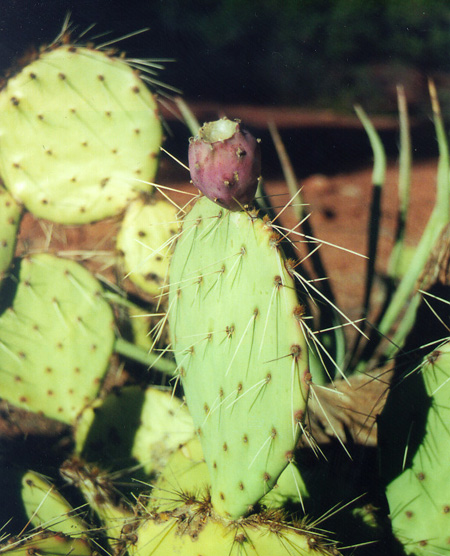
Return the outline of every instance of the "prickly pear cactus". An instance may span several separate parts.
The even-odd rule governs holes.
[[[403,545],[407,554],[422,555],[447,553],[450,543],[450,475],[448,463],[448,455],[450,451],[450,432],[449,428],[450,406],[450,342],[447,342],[427,356],[420,367],[394,385],[380,420],[380,451],[383,475],[388,481],[386,491],[394,534]],[[399,412],[403,407],[409,414],[407,426],[398,427]],[[397,444],[399,449],[394,449],[393,444]]]
[[[50,530],[68,535],[74,535],[87,534],[88,530],[88,526],[57,489],[56,487],[43,476],[32,471],[27,471],[22,478],[22,501],[26,512],[32,525],[45,527],[46,530]]]
[[[158,200],[153,203],[145,203],[143,199],[138,199],[127,208],[117,239],[117,248],[123,255],[123,263],[128,277],[138,286],[146,292],[154,296],[162,294],[167,281],[170,247],[172,239],[177,230],[176,209],[174,205],[164,200]]]
[[[161,470],[172,452],[181,444],[194,436],[194,426],[186,406],[170,392],[153,387],[144,390],[138,386],[129,386],[111,393],[103,400],[97,400],[92,407],[86,409],[78,420],[75,433],[76,451],[87,461],[102,464],[109,469],[122,469],[139,461],[147,475]],[[117,415],[121,416],[120,423],[117,422]]]
[[[135,435],[131,454],[142,464],[146,474],[162,471],[171,453],[175,451],[182,444],[195,436],[194,424],[185,404],[171,394],[172,392],[149,387],[145,393],[145,400],[141,416],[140,425]]]
[[[275,512],[263,513],[231,524],[210,515],[207,511],[207,504],[188,502],[172,512],[164,512],[153,516],[143,523],[136,531],[137,541],[129,548],[131,556],[170,556],[174,554],[183,554],[183,556],[197,556],[201,554],[214,554],[218,556],[294,556],[336,556],[340,554],[334,545],[321,535],[282,521],[282,517]]]
[[[0,94],[0,173],[9,191],[32,212],[39,217],[66,224],[82,224],[118,214],[142,191],[150,191],[152,187],[141,181],[152,181],[155,175],[162,134],[155,99],[133,69],[122,60],[98,50],[65,44],[44,50],[38,57],[9,80]]]
[[[207,500],[211,486],[208,468],[205,462],[199,438],[195,436],[187,442],[179,446],[177,450],[173,452],[164,468],[153,485],[147,505],[149,512],[156,511],[173,511],[180,506],[180,495],[190,499]]]
[[[258,500],[274,486],[279,475],[292,459],[307,399],[309,381],[307,347],[301,324],[303,309],[297,298],[293,281],[285,267],[279,236],[255,213],[231,212],[202,197],[184,219],[182,234],[177,243],[170,269],[169,317],[175,355],[185,391],[187,403],[199,435],[211,478],[213,506],[218,513],[234,518],[245,515]]]
[[[0,184],[0,286],[13,258],[16,242],[16,237],[22,211],[20,206],[9,193]]]
[[[205,462],[199,438],[194,437],[174,451],[157,480],[153,485],[149,501],[148,507],[151,512],[155,507],[165,511],[174,510],[180,505],[176,495],[182,493],[186,497],[191,497],[199,500],[208,499],[211,485],[208,468]],[[275,486],[259,501],[263,507],[276,510],[295,503],[299,508],[309,496],[301,474],[293,462],[287,466],[279,477]],[[173,496],[167,496],[167,493],[173,493]]]
[[[40,531],[38,530],[29,535],[17,538],[11,538],[5,543],[0,545],[0,554],[7,554],[10,556],[29,556],[32,554],[36,554],[44,556],[66,556],[70,554],[73,556],[91,556],[96,553],[90,545],[88,541],[82,538],[72,537],[67,536],[61,533],[53,533],[46,530]]]
[[[0,389],[2,397],[15,405],[36,412],[43,412],[46,416],[71,424],[84,406],[96,397],[114,347],[113,315],[110,306],[102,297],[101,285],[89,272],[76,262],[58,258],[49,254],[38,254],[25,258],[19,263],[18,282],[11,279],[3,285],[10,287],[3,292],[0,320]]]

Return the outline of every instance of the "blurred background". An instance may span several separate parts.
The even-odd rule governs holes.
[[[148,27],[148,33],[124,41],[121,45],[131,56],[174,58],[176,62],[168,64],[162,79],[182,90],[188,99],[232,103],[304,106],[351,112],[354,102],[360,102],[370,113],[391,113],[396,110],[395,87],[398,82],[405,84],[412,114],[429,113],[427,78],[433,76],[439,85],[441,101],[447,109],[450,105],[450,3],[445,0],[126,0],[2,0],[0,11],[0,69],[5,70],[26,47],[51,41],[59,31],[66,13],[70,12],[79,33],[96,23],[90,36],[111,31],[102,41]]]
[[[222,115],[241,118],[262,139],[265,177],[279,173],[279,166],[267,129],[267,121],[273,119],[281,130],[300,179],[315,173],[328,174],[371,165],[372,152],[362,128],[353,111],[354,104],[361,104],[377,126],[389,156],[394,160],[398,155],[398,136],[396,86],[400,83],[405,86],[411,116],[415,160],[436,157],[437,151],[427,85],[429,76],[436,81],[444,114],[450,121],[450,2],[445,0],[43,0],[2,0],[0,11],[0,75],[29,47],[52,42],[61,29],[66,14],[70,13],[76,37],[90,29],[83,37],[99,45],[148,27],[146,32],[120,41],[118,45],[129,57],[170,58],[157,78],[181,91],[201,122]],[[172,121],[166,148],[176,156],[185,158],[187,134],[182,125]]]

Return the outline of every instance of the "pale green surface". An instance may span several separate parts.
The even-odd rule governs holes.
[[[178,225],[176,218],[177,208],[166,200],[159,200],[154,203],[147,204],[139,198],[129,206],[125,214],[117,240],[117,249],[123,253],[123,258],[126,275],[138,286],[148,293],[155,296],[162,294],[167,283],[171,237],[176,233]]]
[[[48,530],[50,530],[68,535],[78,535],[81,533],[86,533],[88,529],[87,525],[76,513],[67,501],[49,481],[44,476],[32,471],[27,471],[22,478],[22,501],[25,511],[33,526],[41,526]],[[86,512],[85,508],[79,512]]]
[[[36,216],[67,224],[87,223],[120,213],[130,201],[142,191],[151,191],[152,187],[137,180],[153,181],[156,171],[162,132],[154,97],[130,67],[120,59],[109,57],[102,52],[79,47],[72,53],[69,46],[62,46],[43,54],[10,80],[0,94],[0,173],[7,188]]]
[[[0,286],[4,277],[7,272],[12,260],[16,243],[16,237],[18,230],[22,208],[6,190],[0,184]]]
[[[253,219],[244,212],[229,212],[202,197],[187,216],[171,263],[170,274],[169,318],[176,358],[183,381],[188,406],[200,435],[212,482],[212,503],[218,512],[236,518],[243,514],[271,488],[286,465],[297,440],[299,429],[294,416],[304,412],[307,394],[304,381],[307,370],[307,348],[301,324],[293,312],[299,308],[292,279],[285,270],[283,258],[270,228],[259,219]],[[301,354],[297,361],[291,356],[292,346],[298,346]]]
[[[149,520],[141,525],[136,532],[138,540],[130,549],[131,556],[266,556],[287,556],[330,555],[339,556],[339,552],[329,548],[330,544],[318,536],[293,527],[284,527],[272,519],[256,519],[252,522],[229,523],[202,516],[195,504],[180,508],[180,513],[184,510],[187,519],[183,521],[175,518],[162,515],[159,521]]]
[[[6,544],[0,546],[0,554],[7,554],[10,556],[29,556],[32,554],[36,554],[40,556],[74,556],[90,556],[94,554],[98,554],[88,543],[88,541],[82,538],[73,538],[62,535],[58,533],[43,532],[30,535],[19,541]]]
[[[123,469],[138,462],[142,465],[144,471],[147,475],[161,470],[172,452],[180,445],[194,436],[194,429],[191,416],[182,401],[172,395],[171,391],[150,387],[145,390],[138,386],[125,386],[118,392],[112,392],[103,400],[99,400],[82,413],[75,430],[76,452],[89,462],[100,464],[109,469]]]
[[[406,553],[421,556],[447,553],[450,539],[450,472],[448,464],[450,449],[450,343],[448,342],[435,351],[440,355],[425,362],[421,370],[427,394],[433,400],[427,415],[424,439],[413,458],[412,466],[407,468],[388,485],[386,490],[394,533],[404,546]],[[414,427],[414,420],[410,425]]]
[[[84,406],[95,398],[108,365],[114,342],[113,319],[111,308],[103,298],[100,284],[89,272],[76,262],[58,258],[48,254],[37,254],[24,259],[20,263],[19,281],[12,303],[0,316],[0,389],[2,397],[15,405],[36,412],[43,412],[46,416],[71,424]]]
[[[201,500],[207,497],[211,487],[208,469],[204,459],[200,442],[198,437],[194,437],[174,451],[152,488],[148,504],[149,511],[157,510],[162,511],[172,511],[179,507],[181,503],[181,496],[184,495],[192,497],[197,500]]]
[[[194,424],[185,404],[179,399],[173,396],[170,391],[163,391],[156,388],[147,388],[141,415],[141,423],[135,435],[131,454],[143,465],[144,471],[148,474],[161,470],[166,463],[171,453],[175,451],[180,445],[194,437]]]

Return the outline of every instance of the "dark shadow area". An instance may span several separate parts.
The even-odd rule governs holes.
[[[265,0],[242,2],[231,0],[168,0],[113,2],[106,0],[5,0],[0,15],[0,71],[6,69],[28,46],[51,42],[58,33],[67,12],[71,13],[78,35],[96,22],[96,26],[86,37],[112,33],[95,39],[97,44],[146,28],[148,32],[119,43],[133,57],[175,58],[178,62],[168,64],[163,79],[184,92],[188,98],[203,101],[207,99],[230,103],[243,102],[258,104],[334,107],[349,112],[355,102],[361,103],[370,112],[391,112],[396,110],[395,85],[400,82],[404,84],[414,112],[420,113],[428,98],[426,81],[428,76],[435,77],[445,90],[449,86],[450,64],[447,54],[450,48],[449,22],[450,8],[446,0],[407,0],[368,2],[361,0],[311,1],[287,0],[281,4]]]

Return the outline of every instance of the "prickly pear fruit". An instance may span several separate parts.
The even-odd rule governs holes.
[[[176,210],[174,205],[164,200],[158,200],[153,203],[145,203],[142,199],[138,199],[129,205],[121,225],[121,229],[117,237],[117,248],[123,255],[125,271],[132,282],[151,295],[156,296],[163,293],[167,280],[170,246],[177,229]]]
[[[0,286],[13,258],[16,242],[16,237],[19,225],[22,208],[14,199],[9,192],[0,185]]]
[[[187,215],[171,261],[170,271],[169,318],[174,350],[188,405],[201,441],[211,478],[213,507],[219,513],[236,519],[249,512],[254,504],[273,487],[282,471],[292,459],[307,401],[309,379],[307,346],[302,325],[303,308],[298,300],[292,278],[286,269],[278,235],[272,229],[269,222],[258,217],[256,213],[232,212],[221,208],[203,196]]]
[[[261,159],[259,143],[248,131],[241,129],[239,121],[230,121],[226,117],[216,121],[205,123],[200,129],[197,136],[190,139],[189,152],[189,164],[192,182],[203,194],[220,205],[231,210],[240,210],[253,201],[261,173]]]
[[[449,410],[450,390],[450,342],[447,342],[427,356],[419,368],[408,372],[399,381],[394,383],[379,422],[379,447],[382,473],[387,484],[386,491],[394,534],[403,545],[406,553],[418,556],[445,553],[450,545],[450,473],[448,463],[448,455],[450,451]],[[407,414],[405,419],[401,414],[404,410]]]
[[[37,254],[23,259],[18,265],[18,277],[14,276],[4,282],[0,322],[0,395],[13,404],[32,411],[41,412],[49,417],[71,424],[83,408],[97,396],[103,376],[108,367],[114,344],[113,315],[110,306],[103,298],[100,283],[83,267],[74,261],[58,258],[49,254]]]
[[[155,99],[134,70],[119,58],[115,58],[99,50],[63,44],[45,49],[38,57],[8,81],[0,94],[0,174],[10,192],[32,212],[39,217],[66,224],[83,224],[118,214],[142,191],[150,191],[153,187],[142,182],[154,180],[162,134]]]
[[[28,471],[22,478],[22,501],[26,512],[30,520],[32,525],[45,527],[46,530],[50,530],[68,535],[74,535],[87,534],[88,526],[67,501],[49,481],[44,476],[32,471]]]
[[[66,556],[69,554],[72,556],[92,556],[97,553],[90,545],[87,540],[80,538],[73,538],[60,533],[55,533],[46,530],[35,532],[30,535],[15,538],[11,538],[5,543],[0,545],[0,554],[6,554],[10,556],[28,556],[35,554],[42,556]]]

